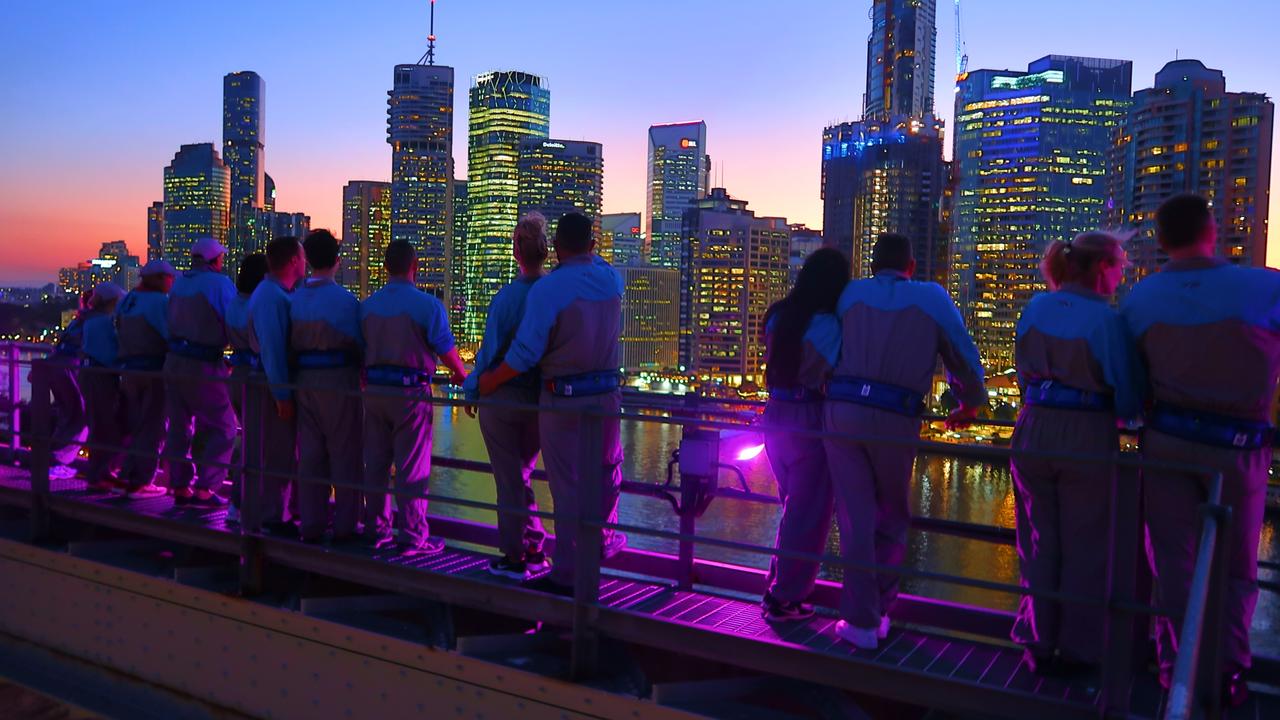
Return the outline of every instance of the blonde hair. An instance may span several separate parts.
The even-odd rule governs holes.
[[[513,247],[515,256],[525,265],[532,267],[540,267],[548,257],[549,249],[546,234],[546,218],[540,213],[535,211],[527,214],[519,220],[513,232]]]
[[[1068,283],[1077,283],[1089,287],[1093,286],[1104,262],[1119,262],[1123,256],[1123,237],[1109,232],[1098,230],[1081,233],[1069,241],[1054,241],[1049,245],[1040,264],[1040,271],[1050,289],[1055,290]]]

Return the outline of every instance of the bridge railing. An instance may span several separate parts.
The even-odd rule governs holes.
[[[599,423],[583,423],[579,441],[582,496],[577,499],[581,512],[576,517],[398,488],[371,490],[362,481],[340,482],[293,473],[276,475],[300,483],[315,483],[404,499],[416,498],[510,515],[532,516],[578,525],[574,595],[569,602],[514,587],[505,591],[529,596],[517,602],[493,602],[489,606],[509,608],[514,614],[537,612],[549,620],[560,619],[572,628],[572,667],[576,676],[585,677],[595,670],[600,634],[628,635],[627,621],[598,602],[603,532],[608,529],[672,541],[689,548],[699,545],[761,555],[819,562],[825,567],[911,577],[1056,602],[1100,608],[1105,640],[1101,705],[1107,712],[1126,713],[1144,626],[1139,619],[1168,611],[1138,600],[1136,582],[1141,540],[1137,470],[1197,472],[1220,488],[1221,479],[1208,469],[1154,462],[1126,453],[1099,456],[1020,452],[1006,448],[787,429],[790,434],[821,439],[909,447],[921,452],[1000,463],[1019,455],[1095,465],[1109,474],[1110,528],[1107,541],[1109,562],[1107,596],[1092,597],[911,568],[858,562],[825,554],[815,555],[697,534],[695,517],[677,532],[631,524],[607,522],[601,511],[603,437]],[[20,432],[30,445],[32,535],[40,539],[50,534],[51,494],[49,475],[50,394],[42,374],[35,375],[32,388],[31,419],[35,431]],[[238,530],[243,585],[249,592],[260,586],[267,554],[259,509],[261,479],[272,474],[242,453],[241,462],[224,465],[241,480],[244,519]],[[433,397],[430,404],[455,408],[471,405],[511,407],[557,413],[570,413],[642,423],[674,425],[700,431],[742,431],[743,424],[698,416],[664,416],[627,410],[615,415],[586,410],[516,405],[486,399],[475,403],[452,397]],[[1194,698],[1194,674],[1215,678],[1220,663],[1213,618],[1203,607],[1189,608],[1184,632],[1191,648],[1215,648],[1197,656],[1179,655],[1179,675],[1188,698]],[[1215,496],[1208,507],[1196,573],[1198,585],[1209,589],[1216,585],[1200,578],[1222,573],[1222,565],[1211,544],[1206,555],[1204,540],[1221,536],[1220,523],[1209,520],[1226,512]],[[697,578],[691,553],[681,552],[678,563],[636,564],[647,573],[682,585],[717,586],[712,578]],[[645,632],[626,638],[678,651],[690,651],[678,634],[665,635],[646,625]],[[174,382],[208,382],[202,379],[151,372],[85,367],[79,372],[152,377]],[[267,402],[249,402],[248,384],[227,378],[234,392],[243,393],[246,412],[273,412]],[[967,535],[990,533],[991,529],[924,524],[917,529]],[[769,668],[769,649],[762,644],[759,657],[734,658],[752,668]],[[400,395],[399,391],[369,388],[360,391],[330,390],[359,396]],[[721,497],[762,503],[761,493],[733,493]],[[299,563],[314,562],[290,551],[272,549],[271,558],[293,557]],[[656,494],[649,483],[630,483],[629,491],[652,496]],[[126,448],[85,443],[91,449],[129,453]],[[989,538],[1008,543],[1007,528]],[[472,465],[463,469],[484,471],[488,466]],[[923,614],[900,619],[918,623]],[[685,477],[673,490],[685,492]]]

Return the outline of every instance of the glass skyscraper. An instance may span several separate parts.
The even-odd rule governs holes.
[[[231,183],[230,172],[212,143],[182,145],[164,172],[163,228],[164,258],[181,271],[190,267],[190,250],[195,241],[204,237],[211,237],[226,245],[231,201]]]
[[[871,13],[872,30],[868,39],[867,86],[863,117],[882,119],[905,115],[920,118],[933,114],[936,43],[936,0],[873,0]]]
[[[710,163],[706,145],[707,129],[704,121],[654,125],[649,128],[646,203],[646,229],[649,245],[649,260],[656,266],[679,267],[682,251],[681,227],[684,213],[692,208],[708,192]]]
[[[223,79],[223,158],[231,177],[231,214],[227,237],[228,256],[226,262],[228,273],[234,277],[240,261],[245,254],[261,250],[270,239],[270,227],[263,224],[263,210],[265,194],[265,83],[257,73],[250,71],[228,73]]]
[[[601,230],[599,242],[600,254],[607,260],[615,265],[620,266],[643,261],[645,237],[641,227],[641,213],[617,213],[603,215],[601,221]]]
[[[515,276],[516,268],[511,252],[511,234],[518,219],[519,201],[519,174],[518,161],[521,142],[528,138],[547,139],[549,131],[550,94],[543,79],[535,75],[519,71],[494,71],[477,76],[470,91],[468,190],[469,217],[465,253],[465,312],[459,336],[463,342],[478,343],[482,336],[488,307],[493,296]]]
[[[652,266],[648,264],[624,264],[617,267],[624,283],[624,294],[622,304],[622,326],[619,341],[620,362],[623,370],[628,372],[649,371],[671,371],[676,369],[678,357],[679,288],[680,278],[678,269]]]
[[[1037,266],[1047,244],[1100,226],[1105,220],[1107,155],[1114,131],[1120,126],[1130,105],[1131,63],[1127,61],[1050,55],[1031,63],[1026,72],[976,70],[960,78],[957,91],[954,157],[958,167],[950,289],[965,318],[989,373],[997,374],[1014,368],[1015,325],[1027,300],[1044,287]]]
[[[391,213],[391,238],[398,240],[407,240],[417,248],[419,260],[418,286],[446,297],[448,292],[448,271],[453,252],[452,214],[453,208],[453,112],[454,68],[421,63],[396,65],[392,89],[388,93],[388,141],[392,148]]]
[[[391,207],[392,189],[390,183],[375,181],[350,181],[343,187],[343,218],[341,250],[341,283],[362,301],[385,284],[386,276],[383,262],[385,250],[391,239]]]
[[[468,182],[464,179],[454,179],[453,210],[453,255],[450,266],[450,291],[448,307],[451,327],[458,328],[462,326],[465,315],[466,242],[469,223]],[[468,342],[459,344],[469,360],[475,349],[475,343]]]
[[[598,143],[580,141],[530,138],[521,142],[518,162],[519,216],[536,210],[546,217],[548,237],[553,237],[558,219],[569,212],[579,212],[592,219],[595,239],[600,241],[603,176],[602,146]]]
[[[1274,105],[1263,93],[1227,92],[1224,73],[1204,66],[1200,61],[1187,59],[1168,63],[1156,74],[1154,87],[1135,92],[1134,105],[1115,137],[1110,176],[1109,221],[1116,226],[1137,226],[1138,234],[1130,246],[1133,281],[1156,270],[1163,257],[1155,237],[1154,216],[1161,202],[1183,191],[1200,194],[1210,201],[1218,226],[1220,254],[1236,264],[1264,266],[1267,243],[1269,177],[1272,155]]]
[[[147,208],[147,261],[164,258],[164,205],[162,201],[157,201]]]

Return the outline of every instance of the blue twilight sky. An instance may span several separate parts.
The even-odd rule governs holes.
[[[386,98],[394,64],[417,61],[426,47],[428,0],[218,0],[3,0],[0,14],[0,284],[45,282],[61,267],[93,255],[100,242],[124,238],[136,252],[145,253],[145,209],[161,196],[162,170],[181,143],[220,141],[221,77],[230,70],[256,70],[267,85],[266,167],[278,185],[280,210],[309,212],[315,225],[339,229],[341,188],[350,179],[390,179],[390,151],[385,142]],[[455,155],[460,176],[466,168],[466,92],[472,76],[491,69],[517,68],[550,78],[553,136],[604,143],[606,212],[642,211],[647,127],[652,123],[702,118],[708,123],[708,148],[724,185],[758,212],[820,226],[819,171],[820,136],[824,124],[860,115],[871,0],[545,0],[439,0],[437,7],[438,62],[456,67]],[[1052,53],[1133,59],[1135,88],[1150,86],[1154,73],[1177,53],[1226,71],[1229,89],[1280,95],[1280,3],[1270,0],[964,0],[963,24],[971,68],[1024,68],[1030,60]],[[954,71],[953,2],[939,0],[937,100],[939,115],[950,121]],[[1279,240],[1272,243],[1273,266],[1280,257]]]

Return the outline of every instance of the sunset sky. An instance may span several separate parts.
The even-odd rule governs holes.
[[[255,70],[266,81],[266,167],[278,186],[278,209],[310,213],[314,227],[340,228],[341,187],[350,179],[390,179],[390,150],[386,142],[386,96],[395,63],[416,62],[426,48],[427,0],[306,1],[4,0],[0,13],[0,284],[37,284],[53,280],[59,267],[93,256],[101,242],[120,239],[145,256],[146,207],[162,197],[162,171],[181,143],[220,142],[222,75],[233,70]],[[865,71],[869,0],[646,0],[440,0],[437,7],[437,63],[456,67],[455,157],[460,178],[466,169],[467,90],[473,76],[492,69],[521,69],[549,78],[552,137],[600,141],[605,148],[605,212],[642,211],[647,127],[654,123],[704,118],[717,179],[757,211],[820,227],[819,156],[822,126],[859,116]],[[1225,71],[1229,89],[1280,95],[1276,41],[1280,4],[1270,0],[965,0],[963,24],[970,68],[1024,69],[1029,61],[1051,53],[1134,60],[1134,89],[1151,86],[1155,71],[1178,54]],[[939,0],[937,110],[950,126],[954,71],[953,3]],[[1271,242],[1271,265],[1280,265],[1280,238]],[[1280,163],[1273,163],[1273,187],[1280,188]],[[1280,202],[1273,195],[1271,216],[1280,222]]]

